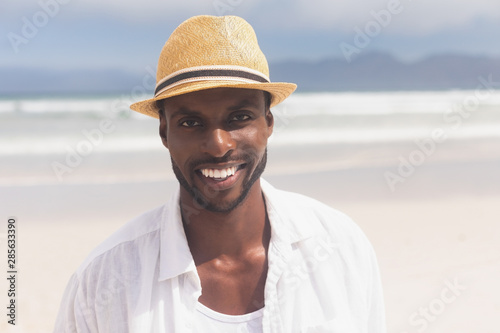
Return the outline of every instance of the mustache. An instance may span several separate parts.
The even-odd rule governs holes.
[[[206,164],[221,164],[230,162],[235,161],[242,161],[246,163],[249,163],[254,159],[250,153],[243,153],[236,155],[228,154],[224,156],[220,157],[208,157],[203,159],[199,159],[191,161],[189,164],[190,169],[196,169],[198,166]]]

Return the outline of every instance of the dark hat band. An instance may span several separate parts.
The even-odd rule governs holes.
[[[212,68],[217,66],[210,67],[199,67],[192,70],[187,69],[177,74],[170,75],[158,83],[158,84],[155,90],[155,96],[158,96],[162,92],[181,83],[194,81],[207,80],[233,80],[247,82],[270,83],[269,79],[256,71],[252,71],[244,69]],[[229,67],[228,65],[223,67]],[[235,65],[230,67],[236,67]],[[244,68],[243,66],[238,68]]]

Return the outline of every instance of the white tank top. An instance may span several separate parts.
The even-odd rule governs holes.
[[[209,308],[198,302],[196,308],[195,320],[193,324],[193,332],[206,332],[229,333],[257,333],[262,332],[262,324],[263,308],[260,309],[254,312],[242,315],[228,315],[217,312]]]

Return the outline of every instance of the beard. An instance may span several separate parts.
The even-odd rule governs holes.
[[[172,169],[181,186],[189,193],[195,203],[201,208],[212,212],[225,213],[230,212],[240,205],[246,198],[253,185],[260,177],[264,171],[267,163],[267,146],[263,155],[252,174],[245,179],[243,181],[242,189],[239,195],[235,200],[228,202],[211,202],[203,193],[199,188],[194,185],[190,185],[182,173],[179,167],[171,157]],[[207,163],[211,163],[215,164],[220,163],[226,163],[232,160],[242,160],[246,161],[246,169],[251,170],[251,160],[256,160],[255,156],[246,154],[242,157],[214,158],[207,160],[191,162],[190,164],[189,170],[195,170],[196,166]],[[214,193],[208,193],[208,197]]]

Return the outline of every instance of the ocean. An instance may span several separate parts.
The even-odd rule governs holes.
[[[432,130],[441,128],[455,138],[500,136],[500,90],[482,92],[481,97],[474,91],[458,91],[346,93],[324,93],[296,94],[273,109],[275,120],[275,131],[270,145],[287,145],[329,143],[391,141],[414,139],[427,136]],[[64,153],[65,145],[81,137],[83,131],[97,129],[101,119],[109,119],[115,129],[103,140],[101,150],[143,150],[158,149],[157,132],[150,132],[151,125],[157,120],[128,110],[125,95],[102,97],[21,97],[0,99],[0,156],[23,154]]]
[[[313,148],[319,145],[390,145],[421,140],[433,140],[439,137],[449,141],[500,138],[500,90],[451,90],[447,91],[303,93],[297,93],[273,109],[275,126],[269,145],[274,150],[292,150],[299,145]],[[4,185],[42,183],[62,181],[54,176],[54,165],[58,163],[68,167],[71,157],[75,157],[74,165],[78,164],[78,155],[83,160],[91,160],[101,154],[115,154],[122,156],[132,152],[142,154],[165,152],[158,135],[158,120],[128,110],[128,105],[133,101],[131,96],[124,94],[111,96],[65,96],[0,98],[0,157],[2,161],[0,183]],[[28,164],[37,166],[36,170],[30,169],[29,165],[18,167],[21,158]]]

